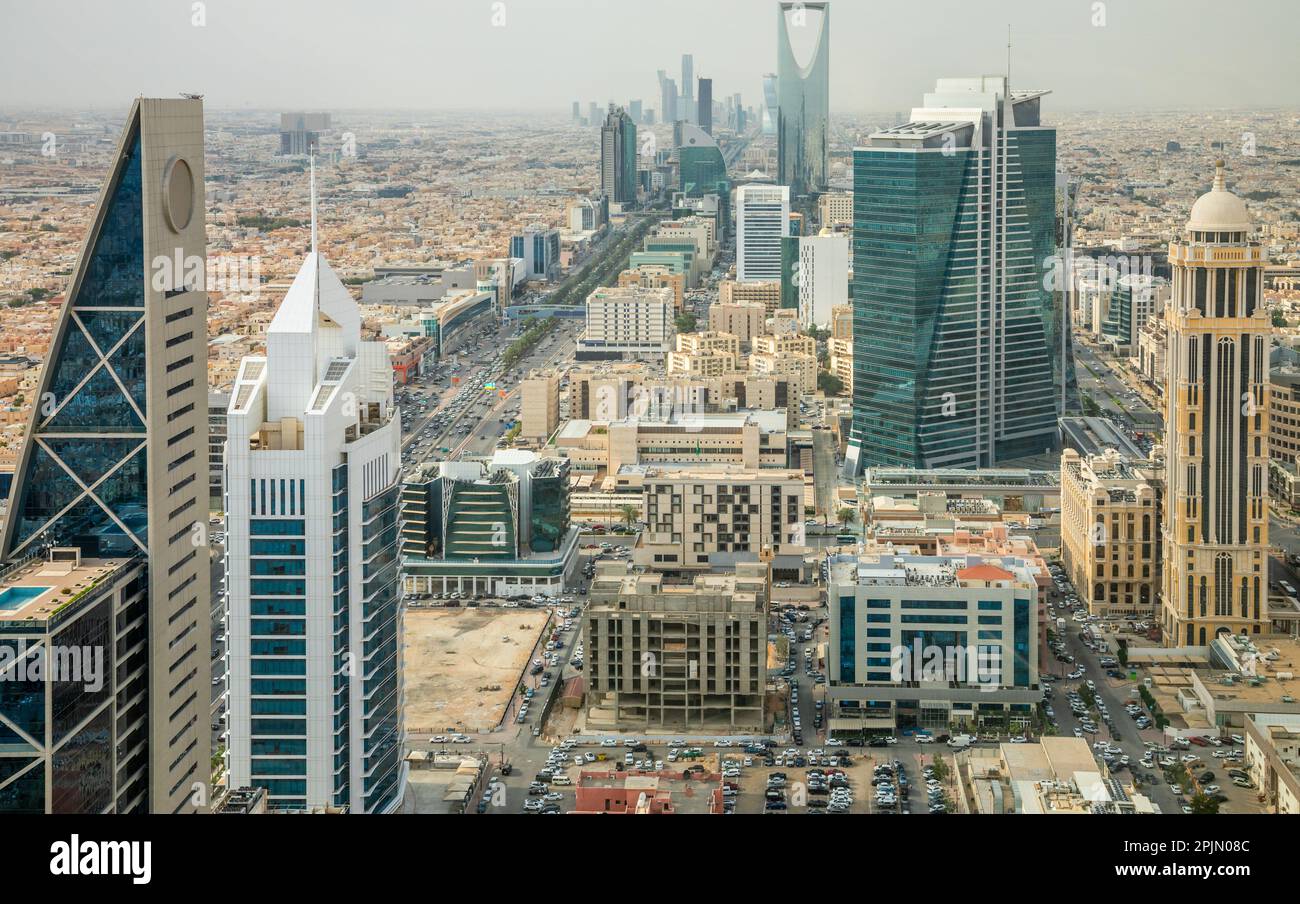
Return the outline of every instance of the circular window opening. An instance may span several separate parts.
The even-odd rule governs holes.
[[[175,158],[169,163],[164,179],[165,210],[169,226],[175,232],[179,232],[188,226],[192,216],[194,185],[192,172],[186,161],[181,158]]]

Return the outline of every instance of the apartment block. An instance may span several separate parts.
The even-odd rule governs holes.
[[[686,279],[683,274],[674,272],[667,265],[643,264],[632,269],[622,271],[619,275],[617,285],[622,288],[638,287],[650,289],[669,288],[673,294],[674,310],[678,312],[683,310]]]
[[[763,306],[765,318],[771,316],[780,307],[781,297],[781,284],[779,280],[740,282],[728,280],[721,282],[719,292],[719,303],[726,305],[755,304]]]
[[[708,325],[709,330],[732,334],[737,337],[744,348],[748,349],[754,338],[764,333],[767,310],[763,305],[751,303],[732,304],[719,301],[709,306]]]
[[[675,469],[666,466],[647,474],[643,487],[643,516],[646,526],[633,553],[634,563],[647,568],[670,571],[727,567],[752,559],[764,548],[804,544],[804,476],[801,470],[785,469],[749,470],[708,470],[698,467]]]
[[[544,440],[558,428],[560,420],[560,375],[554,371],[544,372],[533,371],[520,384],[521,397],[520,416],[520,436],[534,440]]]
[[[600,287],[588,296],[586,303],[586,330],[579,340],[575,356],[579,359],[612,359],[663,360],[670,348],[674,329],[673,320],[674,304],[672,290],[668,288],[648,289],[639,287]]]

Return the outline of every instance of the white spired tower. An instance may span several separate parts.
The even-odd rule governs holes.
[[[1261,303],[1264,262],[1244,201],[1225,189],[1223,161],[1218,162],[1212,190],[1195,201],[1182,240],[1169,244],[1173,279],[1172,299],[1165,313],[1168,332],[1166,400],[1166,494],[1162,612],[1165,645],[1208,645],[1221,632],[1258,634],[1268,623],[1268,476],[1267,423],[1269,382],[1270,318]]]
[[[226,475],[229,691],[230,707],[228,763],[232,786],[265,786],[271,806],[287,809],[346,806],[354,813],[390,812],[400,805],[405,786],[401,628],[403,607],[398,570],[400,420],[394,407],[391,366],[383,343],[362,341],[359,307],[317,250],[314,173],[312,179],[312,247],[267,331],[267,356],[243,359],[228,412]]]

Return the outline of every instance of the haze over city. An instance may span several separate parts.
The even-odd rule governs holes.
[[[703,75],[753,95],[773,53],[775,13],[769,0],[433,0],[399,0],[373,4],[334,0],[206,0],[199,15],[192,0],[139,0],[127,6],[90,0],[6,1],[3,15],[9,40],[0,64],[0,106],[112,107],[121,96],[203,93],[210,108],[457,109],[563,112],[567,97],[651,97],[653,71],[674,54],[695,52]],[[945,73],[979,75],[1006,70],[1008,25],[1012,25],[1012,84],[1053,88],[1057,109],[1266,108],[1290,103],[1300,72],[1289,0],[1258,0],[1233,7],[1207,0],[933,0],[893,3],[846,0],[833,9],[836,42],[830,57],[832,112],[891,111],[910,107],[940,62]],[[1252,41],[1219,41],[1225,30],[1250,25]]]

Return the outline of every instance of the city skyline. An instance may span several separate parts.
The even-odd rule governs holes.
[[[136,4],[149,29],[127,28],[117,8],[68,0],[26,8],[23,26],[0,68],[0,109],[114,108],[123,96],[167,96],[189,91],[204,94],[208,111],[317,107],[336,110],[547,110],[563,116],[573,97],[608,99],[659,98],[655,70],[679,71],[679,56],[690,54],[726,95],[737,90],[754,107],[763,95],[762,79],[776,58],[773,0],[738,0],[703,5],[665,0],[651,17],[632,4],[529,0],[439,6],[435,19],[428,7],[411,2],[370,5],[319,3],[256,4],[147,0]],[[834,3],[835,34],[851,52],[833,54],[831,113],[905,110],[932,75],[932,59],[943,57],[947,72],[971,76],[1006,72],[1010,24],[1012,85],[1031,89],[1051,84],[1060,110],[1219,109],[1286,107],[1300,68],[1284,29],[1259,29],[1251,46],[1221,45],[1211,2],[1109,0],[1104,3],[1044,4],[1021,0],[972,4],[944,1],[907,6]],[[350,36],[336,54],[284,55],[278,42],[260,41],[260,35],[295,34],[301,43],[328,49],[337,34]],[[461,40],[449,42],[432,58],[420,52],[425,30],[409,26],[423,19]],[[1249,5],[1260,22],[1285,18],[1290,10],[1284,0],[1260,0]],[[694,34],[728,34],[728,40],[705,49],[702,39],[676,32],[667,24],[690,19]],[[566,64],[547,49],[572,40],[589,48],[576,63]],[[477,55],[488,40],[498,42],[492,57],[520,61],[514,66],[482,67]],[[626,45],[597,40],[619,27],[641,38]],[[1163,68],[1181,73],[1179,79],[1149,78],[1154,49]],[[927,54],[913,50],[917,35],[925,35]],[[677,86],[683,96],[694,96],[695,86]],[[469,67],[476,73],[472,82],[458,76]],[[383,65],[382,81],[366,65]]]

